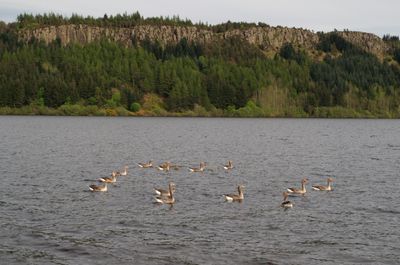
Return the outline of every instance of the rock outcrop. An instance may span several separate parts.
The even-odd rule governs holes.
[[[381,56],[388,52],[389,48],[388,46],[382,39],[375,35],[370,33],[359,32],[349,31],[342,31],[337,33],[346,40],[355,45],[362,48],[366,51],[370,53],[374,54],[380,57]]]
[[[148,39],[152,41],[157,41],[163,45],[178,43],[182,38],[186,38],[189,42],[194,41],[200,43],[206,43],[218,39],[223,39],[233,37],[239,37],[259,47],[264,50],[272,50],[277,51],[286,43],[291,43],[295,46],[307,49],[314,49],[319,41],[319,35],[311,31],[303,29],[282,27],[253,27],[241,30],[235,29],[220,33],[216,33],[210,30],[192,26],[168,26],[140,25],[130,28],[100,27],[84,25],[62,25],[31,29],[19,30],[19,39],[25,41],[29,41],[32,37],[42,40],[47,44],[59,38],[63,45],[73,42],[84,44],[104,38],[121,43],[126,46],[132,45],[132,40],[135,39],[141,41]],[[384,41],[374,34],[359,32],[342,31],[337,33],[348,41],[378,56],[380,56],[387,52],[388,48]]]

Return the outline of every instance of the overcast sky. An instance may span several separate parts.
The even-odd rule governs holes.
[[[273,0],[199,0],[195,1],[185,0],[113,0],[102,3],[98,0],[4,0],[0,0],[0,20],[8,22],[15,21],[18,14],[23,13],[37,13],[52,12],[68,16],[74,13],[85,16],[89,15],[99,17],[105,14],[112,15],[125,12],[130,13],[137,11],[145,17],[178,15],[182,18],[188,18],[194,22],[200,21],[215,24],[228,21],[263,22],[273,26],[279,25],[283,26],[305,28],[316,31],[327,31],[347,29],[357,31],[371,32],[381,36],[388,33],[392,35],[400,35],[400,0]]]

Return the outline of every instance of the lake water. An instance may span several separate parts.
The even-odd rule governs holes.
[[[19,117],[1,116],[0,124],[0,264],[311,264],[400,264],[400,120],[266,119],[174,118]],[[88,185],[97,183],[98,178],[108,176],[114,170],[121,170],[125,164],[129,166],[129,176],[121,177],[103,193],[88,192]],[[176,204],[172,207],[154,204],[153,187],[167,187],[169,180],[176,183]],[[281,209],[282,193],[287,187],[299,187],[302,177],[309,177],[307,196],[289,197],[295,206],[288,210]],[[184,167],[167,173],[151,169],[140,169],[136,163],[151,160],[157,165],[167,160]],[[241,203],[226,203],[222,194],[235,192],[238,184],[245,184],[245,200]],[[334,179],[332,192],[311,191],[312,184],[326,184],[327,176]],[[209,164],[205,173],[190,173],[187,167],[198,165],[201,160]],[[229,160],[233,160],[235,169],[227,173],[222,166]]]

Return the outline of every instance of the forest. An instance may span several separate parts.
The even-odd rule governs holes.
[[[39,40],[33,39],[27,43],[18,40],[18,30],[22,28],[68,24],[112,25],[118,27],[128,27],[139,24],[171,24],[181,26],[207,27],[217,32],[254,26],[268,26],[262,23],[255,24],[230,22],[212,26],[200,22],[196,24],[178,17],[168,18],[143,18],[138,12],[130,15],[105,16],[101,18],[82,17],[77,15],[67,18],[53,14],[37,15],[20,15],[16,23],[7,24],[0,22],[0,114],[75,115],[115,116],[119,115],[178,116],[274,117],[367,117],[400,118],[400,43],[398,37],[386,35],[382,38],[392,48],[386,58],[379,58],[346,41],[335,32],[319,33],[320,42],[316,48],[318,55],[286,43],[279,51],[272,55],[237,37],[220,40],[205,44],[189,42],[184,37],[175,45],[163,46],[157,42],[132,40],[132,47],[126,47],[106,39],[84,45],[76,44],[62,45],[58,39],[48,45]]]

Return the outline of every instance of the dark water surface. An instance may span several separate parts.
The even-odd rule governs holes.
[[[245,119],[167,118],[26,117],[2,116],[0,123],[0,264],[305,264],[400,264],[400,120]],[[156,164],[169,160],[183,166],[196,166],[201,161],[208,162],[208,169],[203,173],[190,173],[186,168],[166,173],[153,169],[143,170],[135,165],[153,158]],[[104,193],[88,193],[88,185],[95,183],[97,178],[108,176],[112,170],[122,169],[125,164],[129,166],[129,176],[121,178]],[[176,183],[176,203],[174,207],[153,204],[153,187],[166,186],[170,180]],[[307,196],[291,198],[295,207],[286,211],[281,208],[282,194],[286,187],[299,186],[302,177],[309,177]],[[235,191],[238,184],[245,184],[245,199],[243,203],[226,203],[221,195]],[[311,191],[311,184],[325,184],[328,176],[334,177],[334,191],[330,193]],[[234,160],[235,169],[226,173],[221,166],[229,159]]]

